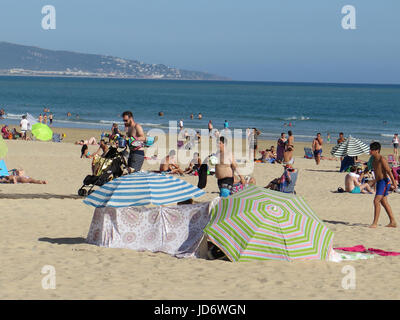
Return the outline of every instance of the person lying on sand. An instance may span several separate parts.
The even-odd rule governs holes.
[[[163,173],[178,174],[182,175],[185,173],[184,172],[179,166],[176,162],[175,156],[176,154],[175,150],[171,150],[169,154],[161,161],[160,168],[160,172]]]
[[[366,193],[372,194],[372,190],[373,191],[368,183],[365,183],[361,184],[359,180],[360,176],[356,172],[358,167],[354,166],[353,165],[350,169],[350,173],[348,173],[345,177],[345,191],[351,193],[356,194],[361,193],[365,194]]]
[[[47,181],[43,180],[36,180],[25,175],[23,170],[17,170],[15,171],[16,175],[12,175],[4,177],[0,179],[0,183],[8,183],[12,184],[21,183],[40,184],[47,184]]]
[[[92,137],[88,140],[80,140],[75,142],[76,145],[96,145],[98,144],[95,137]]]
[[[242,190],[249,185],[255,185],[256,183],[256,182],[255,178],[250,176],[244,176],[245,184],[243,184],[239,176],[235,175],[234,176],[234,183],[232,186],[231,192],[234,193],[238,192]]]

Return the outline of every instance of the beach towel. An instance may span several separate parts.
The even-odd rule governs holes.
[[[201,244],[204,238],[203,234],[203,230],[208,223],[210,218],[209,213],[209,202],[204,203],[162,207],[128,207],[120,208],[104,207],[95,209],[93,217],[87,237],[86,241],[91,244],[97,245],[102,247],[117,248],[123,248],[141,251],[163,252],[179,258],[196,257],[200,257]]]
[[[3,176],[9,176],[9,172],[6,165],[4,160],[0,160],[0,177]]]
[[[369,259],[374,258],[373,254],[357,252],[344,253],[339,251],[333,250],[332,250],[329,256],[329,261],[334,262],[351,261]]]
[[[362,245],[359,245],[351,247],[334,248],[335,250],[339,250],[351,252],[368,253],[372,253],[377,254],[381,256],[396,256],[400,255],[400,252],[396,252],[386,251],[380,249],[368,248],[369,249],[366,248]]]

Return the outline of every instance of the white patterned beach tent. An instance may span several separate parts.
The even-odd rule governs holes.
[[[99,189],[90,194],[83,202],[96,207],[119,207],[142,206],[151,204],[156,205],[164,205],[183,201],[204,195],[204,191],[187,182],[170,175],[160,174],[149,172],[137,172],[113,180],[105,184]]]
[[[331,153],[333,156],[338,157],[343,157],[348,156],[352,157],[357,156],[363,154],[368,154],[370,149],[369,146],[360,140],[351,136],[348,136],[350,137],[340,144],[332,148]]]
[[[205,258],[207,254],[207,244],[204,238],[203,230],[210,220],[209,209],[210,204],[209,202],[195,204],[160,207],[130,207],[118,208],[104,207],[95,209],[91,225],[85,242],[103,247],[114,248],[122,248],[141,251],[163,252],[179,258],[195,257],[199,258],[201,257]]]

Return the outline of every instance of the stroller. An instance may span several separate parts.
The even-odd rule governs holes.
[[[92,193],[95,186],[101,186],[110,181],[123,175],[123,170],[127,168],[127,164],[125,156],[127,152],[126,148],[121,151],[114,147],[110,147],[107,153],[103,156],[93,160],[93,175],[87,175],[83,181],[83,185],[78,191],[78,195],[83,197],[88,195]]]

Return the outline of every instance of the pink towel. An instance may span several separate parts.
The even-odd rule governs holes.
[[[353,252],[373,253],[377,254],[381,256],[396,256],[400,255],[400,252],[394,252],[386,251],[379,249],[370,248],[366,249],[363,245],[359,245],[351,247],[334,248],[335,250],[339,250]]]
[[[396,256],[400,255],[400,252],[393,252],[381,250],[380,249],[368,248],[368,252],[374,253],[379,255],[382,256]]]
[[[364,246],[360,245],[356,245],[358,246],[349,247],[335,248],[333,249],[338,250],[354,252],[366,252],[367,250]]]

